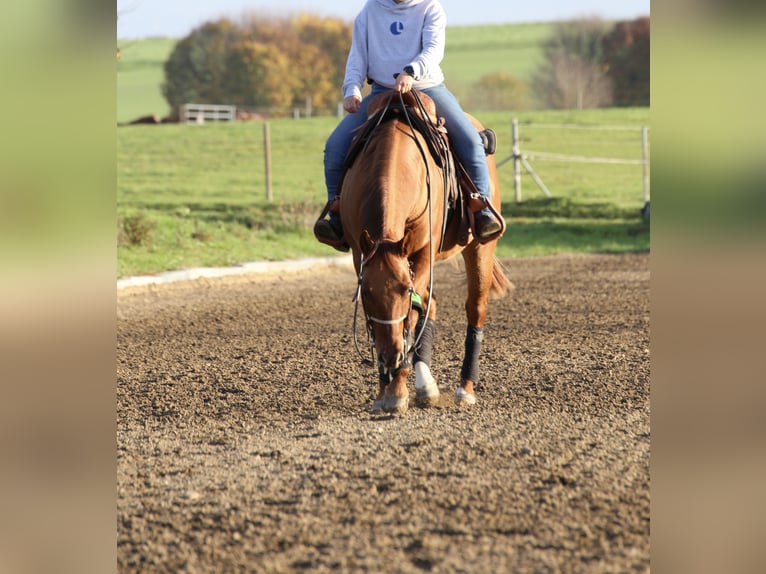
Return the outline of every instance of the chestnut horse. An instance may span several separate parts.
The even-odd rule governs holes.
[[[479,379],[479,357],[489,295],[504,295],[511,286],[494,255],[498,236],[482,243],[474,237],[468,220],[471,212],[459,198],[449,199],[450,188],[455,188],[454,165],[444,133],[450,127],[437,125],[433,100],[421,92],[402,95],[392,91],[378,95],[368,106],[369,121],[361,127],[347,158],[348,168],[342,181],[339,206],[345,239],[351,248],[358,279],[357,301],[361,300],[368,332],[378,363],[379,391],[371,411],[404,412],[408,406],[407,378],[411,369],[415,370],[416,404],[426,406],[438,403],[439,390],[430,370],[437,306],[432,290],[433,264],[462,253],[467,281],[465,354],[455,398],[459,404],[474,404],[476,400],[474,387]],[[494,157],[487,157],[491,183],[492,203],[498,216],[501,202]],[[475,118],[469,116],[479,132],[484,128]]]

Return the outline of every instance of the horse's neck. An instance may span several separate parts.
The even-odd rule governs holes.
[[[381,186],[370,191],[366,197],[362,208],[363,220],[363,228],[369,229],[373,237],[390,239],[398,241],[403,237],[414,210],[411,201],[404,201],[410,198],[396,191],[394,186]]]
[[[375,183],[371,190],[371,199],[375,205],[372,213],[378,218],[380,229],[384,237],[401,238],[406,228],[411,228],[416,221],[421,218],[427,207],[426,170],[423,155],[413,144],[406,125],[401,123],[397,128],[395,120],[391,125],[385,142],[380,141],[375,162],[371,167],[374,171],[373,179]],[[431,179],[435,176],[434,167],[430,164],[428,169],[432,172]],[[426,161],[430,162],[430,158],[426,157]]]

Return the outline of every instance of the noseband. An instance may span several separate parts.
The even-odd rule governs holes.
[[[368,254],[361,260],[356,293],[353,300],[358,303],[360,297],[364,270],[365,265],[373,258],[381,244],[396,244],[395,240],[383,238],[375,241],[372,248]],[[410,268],[410,283],[409,288],[410,296],[410,305],[407,314],[399,318],[393,319],[379,319],[369,314],[362,304],[367,321],[385,325],[394,325],[407,320],[412,309],[412,294],[415,294],[412,272]]]
[[[374,349],[374,333],[372,325],[374,323],[385,325],[394,325],[404,322],[404,337],[406,342],[409,332],[409,316],[413,307],[413,300],[421,300],[415,291],[413,282],[412,269],[410,269],[409,302],[409,307],[407,313],[400,317],[389,319],[383,319],[370,315],[364,307],[364,302],[362,302],[362,306],[366,321],[368,336],[370,340],[370,346]],[[360,263],[356,292],[353,299],[355,303],[354,322],[354,341],[360,356],[356,334],[356,323],[365,265],[375,256],[381,244],[394,244],[397,242],[391,239],[384,238],[376,240],[368,254],[363,257]]]

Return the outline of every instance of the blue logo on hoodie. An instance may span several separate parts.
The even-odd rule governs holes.
[[[394,35],[399,35],[403,32],[404,26],[403,22],[397,21],[396,21],[391,24],[390,29],[391,33]]]

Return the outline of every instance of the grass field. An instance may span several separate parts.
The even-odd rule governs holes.
[[[161,85],[164,80],[164,72],[163,65],[170,54],[177,40],[169,38],[151,38],[139,40],[127,40],[119,42],[121,56],[116,66],[117,88],[117,122],[127,122],[142,116],[153,114],[163,117],[169,114],[170,109],[162,94]]]
[[[458,98],[465,99],[472,85],[482,77],[493,72],[506,71],[523,81],[529,82],[534,71],[543,61],[542,43],[550,36],[554,25],[550,23],[531,23],[527,24],[505,24],[478,26],[452,27],[447,29],[447,45],[442,66],[447,83]]]
[[[324,142],[338,121],[335,117],[270,120],[273,202],[266,201],[263,122],[195,125],[125,126],[117,129],[117,157],[118,273],[120,277],[191,267],[228,265],[250,261],[332,255],[338,253],[314,240],[311,227],[326,198],[322,165]],[[526,172],[522,177],[522,203],[515,202],[511,161],[499,168],[504,214],[508,219],[509,228],[497,247],[499,256],[521,256],[563,252],[641,251],[649,248],[648,225],[639,217],[643,203],[641,166],[529,160],[554,197],[548,200]],[[497,162],[511,154],[511,119],[519,119],[522,153],[538,152],[639,160],[641,156],[641,127],[649,123],[649,108],[572,111],[475,112],[477,118],[496,131],[498,138]],[[508,25],[448,28],[449,46],[443,65],[456,93],[487,72],[504,69],[526,80],[541,59],[540,44],[550,32],[552,24],[516,24]],[[157,38],[120,42],[122,57],[117,64],[118,122],[150,114],[165,116],[169,111],[161,93],[162,65],[176,40]],[[580,128],[550,129],[549,124],[575,125]]]
[[[338,120],[334,117],[297,120],[279,119],[270,121],[273,202],[266,200],[263,122],[195,125],[130,126],[117,129],[118,178],[117,205],[119,221],[118,274],[125,276],[189,267],[227,265],[249,261],[328,255],[336,252],[314,240],[311,226],[326,198],[322,164],[324,141]],[[639,217],[643,201],[641,165],[605,165],[531,161],[536,172],[555,197],[547,200],[526,172],[522,178],[522,203],[515,203],[511,161],[499,168],[504,212],[509,219],[509,228],[499,245],[500,256],[518,256],[569,251],[632,251],[649,249],[648,231]],[[640,159],[640,127],[648,122],[648,109],[613,109],[572,112],[530,112],[520,115],[522,149],[591,156]],[[510,155],[511,114],[487,113],[476,116],[498,133],[498,161]],[[553,130],[542,127],[544,123],[623,126],[630,129],[615,131],[580,129]]]

